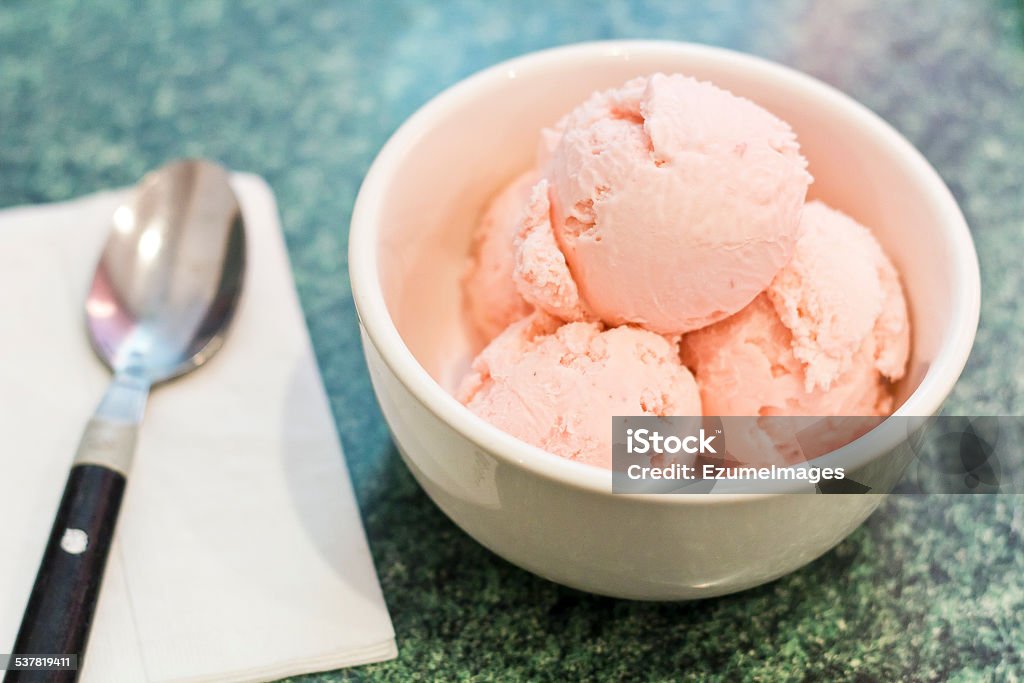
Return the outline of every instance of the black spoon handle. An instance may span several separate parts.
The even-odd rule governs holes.
[[[134,452],[138,424],[144,412],[149,386],[148,380],[127,373],[116,376],[85,430],[74,460],[13,649],[13,655],[78,656],[77,667],[73,669],[8,670],[3,683],[65,682],[77,680],[82,663],[126,485],[126,477]]]
[[[123,495],[126,480],[123,474],[102,465],[80,464],[71,469],[13,650],[17,654],[56,655],[84,653]],[[7,673],[5,683],[76,681],[78,670],[12,670]]]

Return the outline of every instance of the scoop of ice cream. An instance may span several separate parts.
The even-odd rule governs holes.
[[[632,323],[666,335],[686,332],[727,317],[749,303],[792,256],[802,206],[810,177],[791,128],[758,105],[709,84],[679,75],[655,75],[630,81],[620,88],[594,94],[545,134],[541,149],[550,148],[542,173],[549,184],[547,196],[532,197],[533,232],[552,232],[543,241],[546,250],[518,248],[519,269],[549,270],[547,281],[573,281],[577,302],[550,297],[551,288],[525,288],[524,298],[559,317],[570,311],[572,320],[597,319],[609,325]],[[530,262],[540,257],[542,267]]]
[[[463,279],[463,287],[469,318],[485,341],[490,341],[510,324],[528,314],[533,308],[519,293],[513,280],[513,272],[515,261],[513,245],[530,192],[538,177],[536,171],[530,170],[517,177],[493,198],[487,206],[475,231],[468,266]]]
[[[679,362],[678,345],[655,333],[628,326],[607,329],[598,323],[564,323],[547,314],[539,311],[511,325],[478,355],[459,391],[459,397],[472,411],[517,438],[560,456],[607,468],[611,468],[612,434],[611,417],[615,415],[700,415],[700,399],[692,374]]]
[[[889,383],[903,377],[909,352],[909,327],[906,304],[897,273],[873,235],[856,221],[818,201],[807,204],[801,218],[801,235],[790,263],[779,272],[765,291],[740,312],[720,322],[684,336],[681,343],[683,361],[696,374],[706,415],[758,415],[862,416],[885,415],[892,411],[892,398]]]

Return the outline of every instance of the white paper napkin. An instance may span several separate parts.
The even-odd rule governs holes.
[[[266,680],[387,659],[396,655],[393,629],[382,596],[294,286],[271,190],[258,176],[233,176],[246,221],[249,254],[243,298],[224,347],[207,365],[179,381],[155,389],[148,406],[85,661],[82,681],[94,682]],[[10,652],[80,433],[110,379],[108,372],[93,355],[84,332],[83,300],[115,207],[128,195],[120,191],[94,195],[73,202],[0,211],[0,652]]]

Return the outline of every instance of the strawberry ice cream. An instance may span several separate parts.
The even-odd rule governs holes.
[[[678,345],[657,334],[629,326],[606,329],[599,323],[565,323],[541,311],[511,325],[476,358],[460,389],[459,398],[475,413],[512,435],[552,453],[589,464],[610,468],[612,451],[612,415],[701,415],[698,389],[690,372],[679,362]]]
[[[484,341],[490,341],[510,324],[528,314],[533,309],[519,293],[513,280],[514,258],[513,241],[518,231],[532,186],[537,182],[538,176],[532,169],[518,176],[491,200],[476,228],[469,262],[464,278],[464,289],[470,319]]]
[[[559,456],[610,469],[613,416],[751,416],[759,418],[733,432],[729,455],[748,462],[790,463],[822,453],[867,431],[893,408],[892,383],[903,377],[909,355],[909,315],[897,272],[871,233],[852,219],[816,201],[804,204],[810,176],[790,126],[752,102],[687,76],[655,74],[594,95],[540,135],[537,168],[517,178],[491,202],[478,227],[464,283],[468,315],[488,345],[475,359],[457,397],[475,413],[510,434]],[[809,423],[766,420],[767,416],[861,416],[859,421]]]
[[[516,251],[521,294],[534,305],[569,320],[599,320],[609,325],[635,324],[659,333],[674,334],[690,331],[727,317],[749,303],[792,256],[801,209],[810,177],[791,128],[757,105],[710,84],[679,75],[657,75],[631,80],[620,88],[594,94],[547,133],[540,150],[550,149],[541,172],[548,190],[534,193],[529,211],[531,220]]]
[[[892,399],[889,383],[903,377],[909,351],[909,326],[905,299],[895,269],[871,233],[854,220],[818,201],[806,205],[801,222],[802,234],[792,259],[752,303],[731,318],[684,336],[682,342],[683,360],[695,373],[700,388],[705,415],[841,415],[862,416],[885,415],[892,411]]]

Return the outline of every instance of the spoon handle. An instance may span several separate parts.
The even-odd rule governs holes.
[[[4,679],[5,683],[24,683],[38,681],[76,681],[80,670],[124,492],[139,423],[143,414],[149,386],[147,381],[128,375],[120,375],[115,378],[85,430],[72,466],[13,649],[14,653],[24,655],[78,655],[77,667],[73,669],[42,671],[10,670]]]

